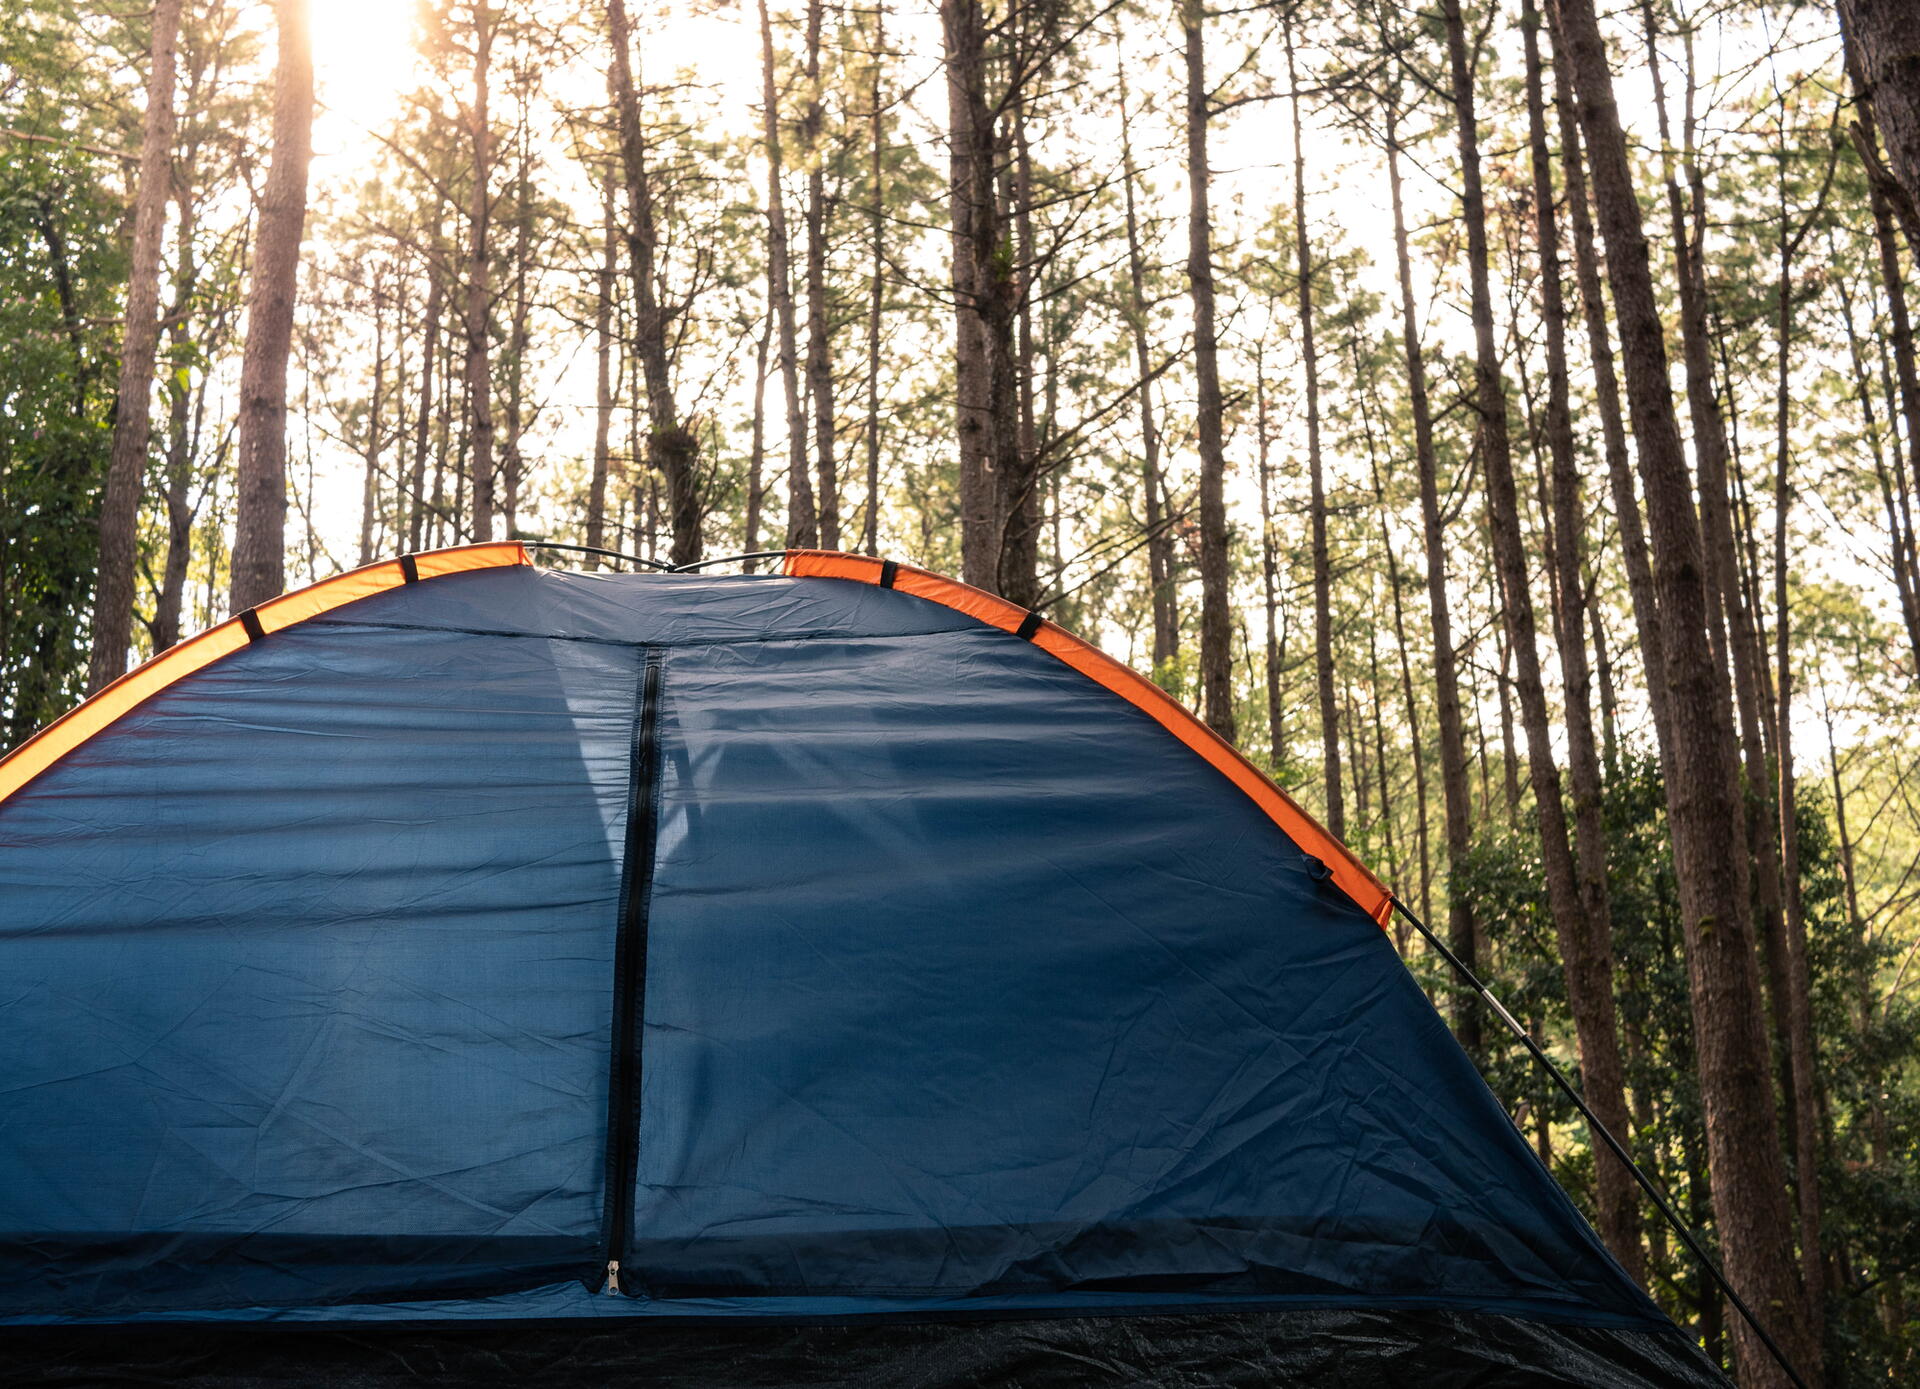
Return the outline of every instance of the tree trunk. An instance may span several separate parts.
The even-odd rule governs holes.
[[[603,244],[601,264],[597,275],[594,331],[596,362],[595,426],[592,466],[584,540],[589,547],[605,547],[605,514],[610,471],[610,443],[614,398],[612,368],[613,346],[612,322],[615,286],[618,264],[613,181],[610,176],[603,191]],[[584,566],[590,570],[599,568],[599,556],[587,555]],[[751,535],[746,548],[753,549]]]
[[[1261,558],[1264,628],[1264,683],[1271,764],[1277,778],[1284,763],[1284,712],[1282,700],[1282,672],[1284,650],[1278,627],[1279,589],[1279,568],[1272,503],[1271,438],[1264,342],[1256,340],[1254,347],[1255,416],[1257,466],[1261,525]]]
[[[1729,500],[1730,442],[1713,375],[1704,250],[1704,181],[1693,154],[1692,73],[1690,44],[1683,143],[1684,172],[1692,192],[1692,219],[1672,169],[1666,100],[1658,52],[1655,12],[1649,0],[1642,0],[1641,10],[1663,153],[1679,299],[1684,365],[1698,471],[1699,520],[1707,567],[1707,612],[1718,680],[1730,665],[1740,756],[1745,763],[1746,793],[1742,798],[1767,970],[1784,1085],[1790,1088],[1788,978],[1779,855],[1770,795],[1760,688],[1764,670],[1754,611],[1743,589]]]
[[[1183,0],[1182,20],[1185,53],[1187,170],[1190,194],[1188,272],[1194,319],[1194,360],[1197,385],[1196,430],[1200,457],[1201,701],[1204,720],[1225,739],[1235,737],[1235,719],[1231,681],[1230,572],[1224,490],[1225,466],[1222,392],[1218,373],[1207,135],[1210,98],[1205,75],[1204,38],[1205,13],[1201,0]],[[1341,793],[1337,775],[1326,788],[1331,804],[1337,804]]]
[[[473,540],[483,543],[492,539],[494,512],[494,432],[491,397],[489,246],[490,216],[491,134],[489,103],[491,52],[498,16],[491,23],[485,3],[474,7],[473,103],[471,108],[472,180],[464,325],[466,337],[465,381],[469,416],[469,458]]]
[[[135,201],[126,311],[109,466],[101,507],[88,693],[96,693],[124,673],[131,634],[138,519],[150,444],[150,414],[159,331],[159,272],[167,206],[171,194],[175,106],[175,60],[181,0],[156,0],[153,14],[138,190]]]
[[[1882,289],[1886,301],[1900,413],[1906,425],[1907,457],[1913,497],[1920,498],[1920,367],[1916,366],[1915,342],[1895,226],[1894,203],[1899,190],[1889,187],[1890,180],[1872,174],[1868,180],[1869,203],[1875,230]],[[1864,99],[1867,88],[1850,28],[1842,26],[1846,44],[1846,66],[1862,120],[1854,129],[1854,140],[1872,170],[1878,139],[1873,106]],[[1920,672],[1920,556],[1913,551],[1914,533],[1910,520],[1907,530],[1910,548],[1907,583],[1914,595],[1916,616],[1911,625],[1916,667]],[[1894,470],[1900,467],[1898,432],[1889,423]],[[1896,493],[1906,497],[1908,484],[1904,476]]]
[[[1599,692],[1601,716],[1601,756],[1603,764],[1611,775],[1619,771],[1618,714],[1618,701],[1602,604],[1594,596],[1598,581],[1589,570],[1586,582],[1587,600],[1586,607],[1594,653],[1594,670]]]
[[[808,455],[805,401],[800,387],[798,337],[790,267],[790,247],[782,182],[784,164],[774,52],[768,0],[760,0],[764,127],[769,169],[767,206],[770,296],[778,326],[778,360],[786,407],[789,497],[786,545],[793,548],[810,548],[820,545],[819,518]]]
[[[989,101],[985,22],[979,0],[941,0],[941,14],[949,109],[949,185],[956,320],[956,390],[963,578],[972,585],[996,591],[1001,583],[1001,548],[1007,520],[1004,510],[1005,477],[1018,468],[1017,390],[1013,379],[1015,295],[1014,268],[1002,245],[1002,219],[995,177],[997,157],[997,105]]]
[[[1821,1345],[1824,1337],[1824,1261],[1820,1234],[1819,1125],[1807,931],[1800,877],[1799,828],[1792,742],[1793,667],[1791,649],[1792,620],[1788,586],[1788,523],[1793,495],[1790,438],[1793,261],[1810,219],[1796,235],[1790,224],[1783,147],[1779,169],[1780,212],[1777,340],[1775,509],[1773,544],[1773,600],[1776,649],[1775,738],[1777,827],[1783,876],[1791,1107],[1802,1282],[1806,1297],[1809,1341]],[[1784,143],[1787,113],[1783,108],[1780,127]]]
[[[379,467],[381,448],[381,411],[384,399],[385,369],[385,324],[383,279],[377,276],[373,289],[375,328],[373,371],[364,458],[362,506],[358,548],[358,562],[362,567],[372,562],[375,525],[379,496]]]
[[[1391,603],[1402,698],[1416,795],[1415,830],[1419,863],[1420,912],[1423,920],[1430,916],[1431,862],[1424,738],[1412,673],[1411,648],[1406,630],[1401,575],[1389,525],[1389,503],[1380,464],[1380,449],[1374,425],[1374,410],[1378,406],[1377,377],[1363,368],[1360,356],[1361,339],[1357,333],[1348,340],[1353,381],[1367,383],[1359,402],[1376,508],[1376,516]],[[1397,115],[1389,97],[1387,121],[1390,141],[1397,141]],[[1382,748],[1382,768],[1386,757]]]
[[[1562,265],[1548,142],[1536,11],[1533,0],[1521,0],[1526,92],[1548,385],[1545,430],[1551,461],[1552,562],[1558,577],[1556,593],[1568,767],[1573,803],[1578,905],[1585,938],[1566,960],[1587,1095],[1604,1124],[1623,1142],[1628,1141],[1628,1115],[1614,998],[1611,902],[1607,877],[1608,849],[1603,820],[1602,775],[1592,718],[1591,679],[1585,644],[1583,517],[1569,399]],[[1630,1171],[1595,1147],[1595,1163],[1601,1235],[1634,1281],[1645,1283],[1637,1188]],[[1550,757],[1529,720],[1530,761]],[[1540,739],[1547,737],[1544,695],[1536,712]],[[1576,987],[1572,979],[1576,966],[1586,975]],[[1542,784],[1536,771],[1536,801]]]
[[[434,370],[438,353],[440,322],[443,312],[443,278],[432,248],[438,248],[440,211],[436,207],[436,223],[426,265],[428,288],[423,311],[420,382],[414,430],[411,483],[412,501],[407,543],[408,552],[419,552],[426,537],[423,524],[427,517],[426,467],[431,439],[435,394]],[[440,502],[437,483],[431,505],[437,511]]]
[[[1863,429],[1887,519],[1890,548],[1889,560],[1914,660],[1914,670],[1920,673],[1920,558],[1916,558],[1916,530],[1900,465],[1898,432],[1890,423],[1884,435],[1876,415],[1873,389],[1853,313],[1853,299],[1844,275],[1835,277],[1834,284],[1842,305],[1841,321],[1847,339],[1856,397],[1861,409]],[[1890,468],[1886,457],[1889,435],[1896,455]],[[1897,413],[1897,406],[1889,399],[1889,414]],[[1894,392],[1889,379],[1886,392],[1890,398]]]
[[[1406,720],[1416,798],[1414,831],[1419,863],[1420,910],[1423,920],[1430,912],[1431,863],[1427,816],[1428,805],[1421,723],[1415,698],[1398,563],[1390,532],[1388,500],[1380,465],[1380,448],[1374,425],[1374,409],[1378,402],[1376,374],[1365,367],[1360,357],[1361,335],[1355,332],[1346,340],[1353,381],[1366,383],[1358,401],[1364,436],[1393,619],[1403,709]],[[1371,630],[1369,634],[1370,669],[1374,680],[1375,730],[1383,809],[1389,803],[1382,702],[1378,688],[1378,672]],[[1403,870],[1396,863],[1395,874],[1398,878]]]
[[[1449,948],[1472,970],[1478,966],[1477,932],[1463,876],[1472,833],[1472,812],[1467,753],[1449,605],[1446,531],[1441,509],[1437,463],[1425,366],[1417,331],[1417,317],[1399,159],[1398,106],[1389,101],[1386,110],[1386,146],[1402,323],[1422,520],[1435,680],[1436,717],[1445,822]],[[1479,1055],[1483,1041],[1479,1001],[1464,991],[1456,998],[1452,1022],[1456,1036],[1471,1055]]]
[[[1308,450],[1310,528],[1314,602],[1315,664],[1322,737],[1323,778],[1326,789],[1326,827],[1336,840],[1346,837],[1346,818],[1341,786],[1341,753],[1334,692],[1335,685],[1331,596],[1332,579],[1328,537],[1328,515],[1321,445],[1318,360],[1314,333],[1313,264],[1306,208],[1304,141],[1291,19],[1282,28],[1290,93],[1293,142],[1293,216]]]
[[[1576,89],[1626,368],[1629,408],[1645,477],[1667,669],[1671,739],[1663,770],[1681,899],[1714,1203],[1729,1279],[1760,1310],[1803,1376],[1818,1380],[1819,1347],[1808,1337],[1792,1255],[1794,1228],[1787,1201],[1747,902],[1750,888],[1731,721],[1708,651],[1707,577],[1698,528],[1691,523],[1690,480],[1670,390],[1664,335],[1628,152],[1593,0],[1558,0]],[[1734,1331],[1746,1382],[1778,1389],[1788,1383],[1756,1338],[1743,1325]]]
[[[1018,78],[1028,60],[1023,31],[1025,12],[1017,9],[1011,21],[1014,38],[1011,61],[1015,74],[1008,97],[1010,158],[1005,183],[1005,203],[1013,231],[1011,293],[1015,312],[1011,384],[1014,410],[1012,445],[995,465],[1001,488],[1000,594],[1030,609],[1039,603],[1039,538],[1045,521],[1035,405],[1032,276],[1036,263],[1032,213],[1032,163],[1026,123],[1027,98],[1025,84]]]
[[[1519,778],[1519,762],[1514,731],[1513,706],[1512,648],[1508,633],[1508,619],[1500,591],[1502,577],[1496,561],[1487,574],[1490,584],[1489,609],[1494,621],[1493,637],[1499,662],[1496,674],[1496,687],[1499,706],[1504,800],[1509,828],[1518,832],[1520,826],[1520,808],[1522,795]],[[1487,552],[1492,553],[1494,545],[1490,521],[1486,539]]]
[[[503,538],[514,539],[519,535],[519,515],[524,471],[523,436],[527,421],[525,404],[526,362],[532,307],[529,290],[531,240],[535,210],[532,204],[531,147],[526,90],[523,85],[519,95],[516,140],[518,155],[515,182],[513,277],[512,303],[507,348],[508,386],[505,408],[506,433],[502,463],[503,484],[500,509]]]
[[[1136,200],[1138,173],[1134,160],[1124,54],[1116,54],[1116,68],[1128,265],[1128,326],[1133,348],[1141,438],[1145,528],[1153,627],[1152,668],[1156,678],[1165,679],[1168,665],[1179,653],[1179,624],[1173,577],[1175,559],[1171,522],[1166,512],[1160,455],[1161,440],[1155,416],[1145,264]],[[1269,577],[1268,606],[1269,645],[1273,626],[1271,582]],[[1277,682],[1277,671],[1272,671],[1269,680]]]
[[[1903,226],[1911,253],[1920,256],[1920,9],[1907,0],[1838,0],[1838,10],[1849,47],[1858,64],[1861,96],[1870,104],[1870,118],[1884,137],[1887,146],[1885,166],[1890,176],[1888,193]]]
[[[870,198],[868,221],[871,278],[867,328],[865,460],[866,464],[866,508],[861,549],[868,554],[878,554],[880,498],[880,365],[882,318],[885,304],[886,228],[884,185],[884,134],[882,86],[886,9],[885,0],[877,0],[874,15],[873,67],[869,92]]]
[[[284,587],[286,452],[286,385],[306,202],[313,108],[313,72],[306,0],[276,0],[277,51],[271,165],[258,210],[247,313],[248,325],[240,386],[235,543],[231,561],[230,607],[236,614],[280,593]]]
[[[205,401],[204,379],[196,410],[183,362],[168,377],[169,416],[165,503],[168,533],[167,555],[153,621],[149,628],[155,652],[164,651],[179,640],[186,581],[191,558],[193,510],[188,502],[195,442]],[[169,341],[179,362],[191,337],[188,316],[198,274],[193,245],[195,222],[191,188],[181,190],[178,206],[172,301],[169,314]]]
[[[825,195],[822,138],[824,120],[820,66],[823,0],[808,0],[806,26],[806,59],[807,99],[801,127],[807,163],[806,264],[808,315],[807,385],[813,406],[820,543],[831,551],[840,548],[839,487],[835,450],[836,425],[829,298],[826,271],[828,206]]]
[[[1379,827],[1385,858],[1394,882],[1405,881],[1405,869],[1395,835],[1391,783],[1388,764],[1378,651],[1378,627],[1368,626],[1368,692],[1372,715],[1374,773],[1379,799],[1375,822]]]
[[[694,563],[701,555],[701,516],[697,477],[698,439],[679,419],[673,388],[668,318],[658,301],[655,261],[658,243],[653,192],[631,63],[631,38],[624,0],[607,0],[613,51],[613,79],[629,217],[627,240],[635,303],[634,350],[645,387],[650,429],[647,442],[648,462],[666,486],[670,539],[669,562],[676,565]]]
[[[1625,424],[1589,203],[1575,98],[1556,9],[1548,0],[1549,20],[1554,55],[1553,72],[1575,262],[1606,462],[1640,651],[1650,713],[1655,726],[1657,749],[1666,747],[1666,680],[1661,626],[1650,558],[1626,440]]]
[[[764,506],[765,431],[766,417],[765,401],[769,359],[774,331],[773,315],[769,313],[765,320],[756,346],[753,403],[750,431],[750,445],[743,541],[743,550],[750,555],[759,549]],[[755,572],[758,561],[750,558],[744,562],[745,573]]]

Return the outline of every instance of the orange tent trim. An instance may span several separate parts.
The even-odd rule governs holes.
[[[1149,715],[1246,793],[1304,851],[1326,863],[1336,884],[1375,921],[1384,927],[1392,915],[1392,894],[1364,864],[1237,750],[1156,685],[1087,642],[1048,620],[1034,624],[1029,611],[1003,598],[929,571],[864,556],[817,550],[788,550],[784,572],[795,577],[829,577],[879,585],[890,567],[896,590],[958,610],[988,625],[1017,635],[1026,624],[1034,644]]]
[[[62,758],[173,683],[250,644],[250,622],[263,637],[356,601],[409,583],[408,567],[419,580],[472,570],[532,563],[522,544],[510,542],[448,548],[364,566],[267,601],[174,646],[126,674],[48,726],[0,760],[0,803],[8,798]]]

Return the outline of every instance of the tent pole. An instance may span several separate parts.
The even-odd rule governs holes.
[[[525,548],[576,552],[623,560],[637,566],[644,566],[658,571],[671,572],[672,566],[656,561],[614,550],[600,547],[544,541],[525,540],[517,542]]]
[[[674,566],[670,572],[681,573],[690,573],[714,565],[770,558],[784,558],[789,551],[783,550],[763,550],[737,554],[717,556]]]
[[[1591,1129],[1622,1162],[1702,1268],[1768,1350],[1797,1389],[1808,1389],[1807,1383],[1743,1299],[1738,1294],[1668,1200],[1619,1139],[1604,1126],[1569,1079],[1491,991],[1417,915],[1396,897],[1392,899],[1393,909],[1407,921],[1489,1007],[1579,1111]]]

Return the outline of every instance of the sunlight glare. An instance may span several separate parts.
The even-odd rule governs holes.
[[[414,44],[416,7],[412,0],[320,0],[311,9],[312,41],[318,97],[322,107],[321,126],[329,138],[315,147],[328,152],[357,145],[360,131],[383,124],[391,115],[396,95],[412,82],[417,55]]]

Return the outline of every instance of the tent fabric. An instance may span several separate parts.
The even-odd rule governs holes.
[[[39,1328],[0,1341],[0,1376],[12,1383],[87,1386],[137,1377],[138,1382],[222,1386],[323,1384],[335,1389],[512,1384],[518,1389],[601,1389],[609,1383],[670,1384],[683,1389],[974,1389],[991,1383],[1041,1389],[1123,1386],[1252,1389],[1299,1383],[1319,1389],[1378,1389],[1382,1384],[1471,1385],[1474,1389],[1629,1388],[1651,1384],[1702,1384],[1697,1352],[1658,1338],[1613,1329],[1541,1325],[1527,1319],[1465,1312],[1314,1309],[1103,1318],[1069,1317],[830,1323],[671,1321],[635,1330],[619,1320],[444,1325],[414,1322],[369,1329],[361,1326]]]
[[[1101,680],[1066,633],[921,595],[873,577],[576,574],[531,567],[511,546],[479,566],[416,556],[405,574],[238,643],[150,691],[22,778],[0,775],[0,1321],[13,1324],[295,1321],[360,1327],[877,1321],[987,1314],[1018,1326],[1087,1311],[1117,1339],[1142,1316],[1209,1314],[1220,1328],[1277,1314],[1402,1327],[1397,1364],[1468,1382],[1441,1346],[1487,1321],[1611,1368],[1571,1383],[1715,1383],[1714,1372],[1615,1264],[1512,1126],[1398,958],[1309,820],[1296,833],[1166,714]]]
[[[531,563],[523,546],[513,543],[472,545],[408,556],[363,567],[275,598],[180,643],[118,679],[82,705],[48,726],[0,761],[0,801],[57,760],[172,683],[260,637],[376,592],[439,575],[501,565]]]
[[[1155,684],[1039,614],[946,577],[893,562],[830,552],[797,550],[786,553],[785,572],[795,575],[821,575],[879,584],[956,608],[1000,629],[1022,636],[1150,715],[1260,804],[1297,846],[1326,863],[1335,884],[1383,926],[1390,919],[1393,899],[1387,889],[1358,858],[1241,754]]]

